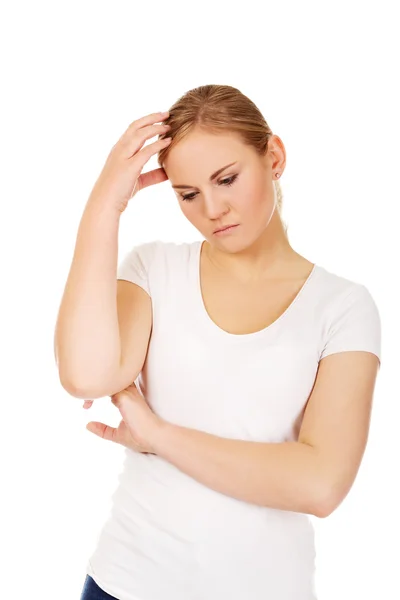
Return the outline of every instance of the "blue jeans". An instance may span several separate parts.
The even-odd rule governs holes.
[[[118,600],[118,599],[104,591],[99,587],[91,576],[87,574],[86,577],[83,588],[80,600]]]

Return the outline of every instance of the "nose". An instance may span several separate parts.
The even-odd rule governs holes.
[[[212,220],[218,220],[222,218],[225,214],[229,212],[229,208],[224,200],[216,195],[208,194],[204,194],[204,200],[205,212],[207,217]]]

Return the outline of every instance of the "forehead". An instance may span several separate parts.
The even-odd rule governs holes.
[[[194,130],[188,134],[171,149],[164,163],[164,167],[172,184],[189,183],[195,179],[208,179],[209,176],[223,165],[239,161],[250,152],[249,147],[245,145],[237,134],[232,132],[223,132],[213,133],[200,130]]]

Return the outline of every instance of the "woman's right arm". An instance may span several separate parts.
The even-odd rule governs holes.
[[[145,141],[158,133],[164,135],[168,127],[152,124],[160,121],[165,113],[153,113],[132,123],[112,149],[104,167],[91,193],[80,222],[73,258],[60,306],[55,329],[54,348],[61,385],[72,395],[82,398],[92,398],[98,396],[99,390],[108,389],[118,375],[121,364],[121,337],[119,327],[117,297],[118,236],[120,218],[130,199],[141,189],[168,179],[164,170],[160,168],[140,175],[141,170],[150,157],[168,144],[168,138],[161,139],[143,148]]]
[[[81,397],[102,387],[119,367],[121,353],[117,306],[117,283],[118,233],[121,214],[106,198],[90,197],[87,203],[79,226],[73,258],[58,314],[55,333],[55,355],[59,371],[60,382],[65,389],[74,396]]]

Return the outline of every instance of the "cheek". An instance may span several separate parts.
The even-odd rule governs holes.
[[[188,208],[190,209],[189,203],[186,203],[182,201],[178,200],[178,204],[179,208],[184,215],[187,216],[190,214],[190,210],[188,210]]]
[[[237,188],[237,195],[235,192],[236,200],[236,206],[242,213],[246,213],[250,216],[259,217],[265,205],[265,191],[261,185],[254,181],[252,181],[247,184],[243,184]]]
[[[178,201],[179,208],[186,219],[193,224],[195,224],[196,220],[196,214],[197,212],[194,207],[194,202],[192,202],[192,203],[179,200]]]

